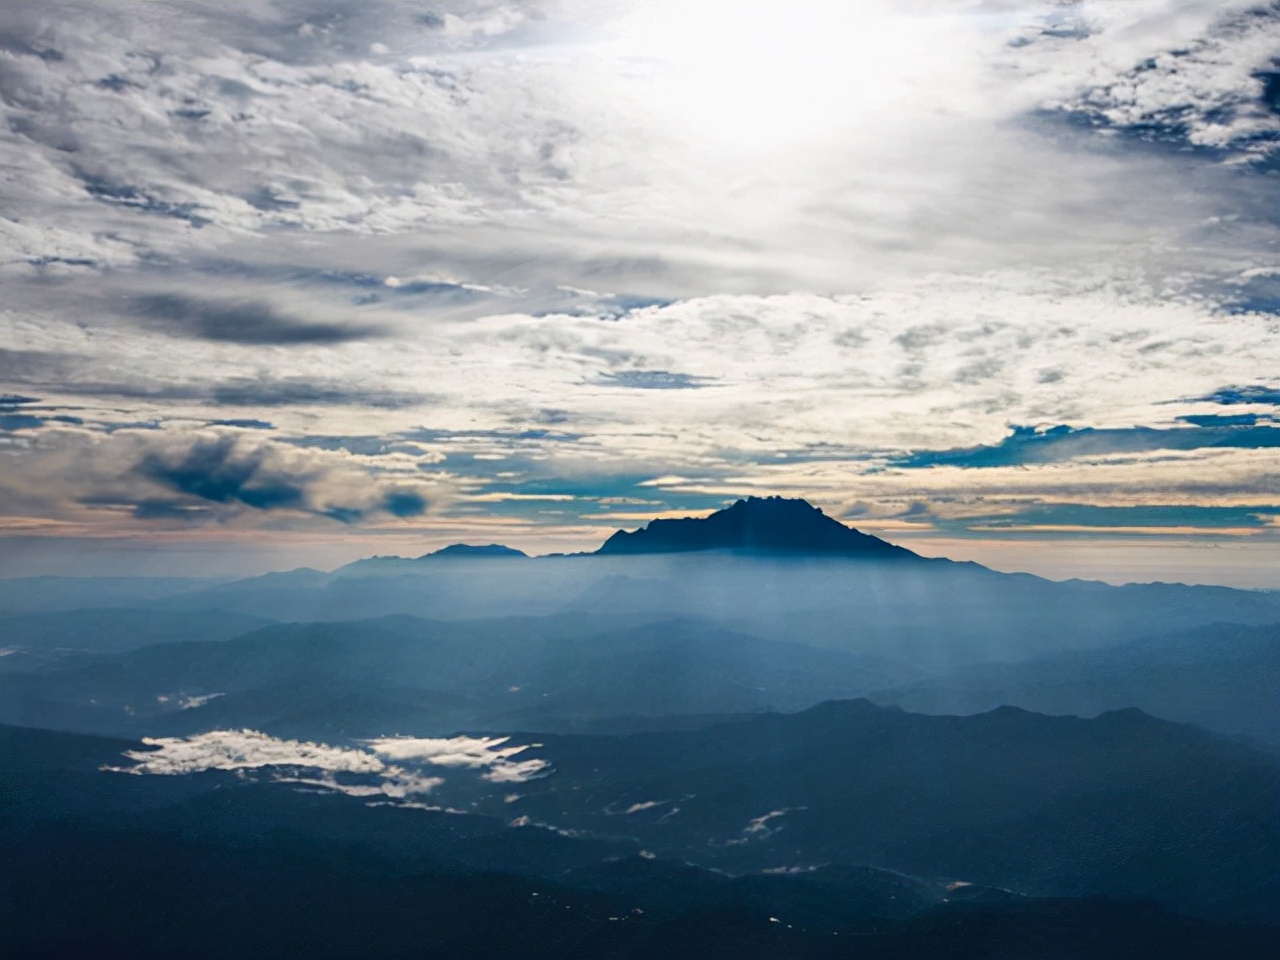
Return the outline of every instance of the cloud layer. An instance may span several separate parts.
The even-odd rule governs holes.
[[[178,776],[213,770],[260,773],[277,782],[295,783],[361,797],[387,797],[399,800],[430,793],[446,781],[437,772],[456,767],[483,771],[480,779],[495,783],[522,783],[550,773],[550,763],[540,758],[513,759],[530,748],[526,745],[503,746],[510,738],[387,738],[368,742],[356,748],[276,738],[253,730],[217,730],[185,738],[145,738],[146,749],[125,752],[133,766],[109,768],[116,772],[143,775]]]

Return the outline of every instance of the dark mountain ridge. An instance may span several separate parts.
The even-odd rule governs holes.
[[[977,713],[1006,703],[1045,713],[1066,713],[1086,716],[1131,705],[1165,718],[1185,722],[1280,747],[1280,623],[1257,625],[1219,623],[1151,636],[1101,649],[1061,652],[1020,662],[1001,662],[973,665],[869,695],[877,702],[890,703],[921,713]]]
[[[1032,899],[977,885],[950,884],[864,865],[836,864],[797,873],[759,872],[733,876],[638,852],[635,840],[594,840],[475,814],[369,805],[359,798],[294,790],[287,784],[245,782],[226,770],[189,777],[125,776],[100,769],[143,744],[0,727],[0,754],[6,761],[0,792],[0,848],[6,867],[0,880],[0,949],[6,957],[76,960],[173,956],[407,960],[425,955],[538,960],[634,960],[694,956],[715,960],[834,960],[849,957],[1021,960],[1028,957],[1098,960],[1148,956],[1171,960],[1260,960],[1276,955],[1274,927],[1216,923],[1166,912],[1152,903],[1100,898]]]
[[[556,770],[510,802],[489,798],[480,803],[588,835],[623,830],[657,855],[735,871],[828,863],[871,863],[917,876],[951,877],[1038,895],[1147,896],[1173,908],[1215,916],[1275,921],[1280,885],[1280,766],[1275,757],[1208,732],[1155,718],[1133,708],[1107,712],[1092,720],[1044,715],[1006,706],[973,717],[925,716],[856,700],[824,703],[799,713],[761,715],[749,720],[699,729],[612,736],[538,735],[538,750]]]
[[[759,638],[692,618],[648,621],[616,616],[607,619],[567,614],[556,617],[447,622],[397,615],[360,622],[274,624],[232,640],[157,644],[118,654],[70,657],[31,672],[0,674],[0,721],[61,729],[118,733],[188,732],[222,725],[314,734],[340,727],[366,736],[391,731],[437,734],[457,725],[504,722],[553,726],[621,713],[648,716],[796,709],[830,698],[854,696],[919,676],[907,667],[872,657]],[[316,728],[299,729],[309,716]]]
[[[596,555],[624,555],[722,550],[825,556],[834,555],[880,559],[922,559],[910,551],[851,528],[829,517],[803,499],[775,497],[747,497],[705,518],[657,519],[635,532],[617,531],[596,551]]]
[[[455,543],[419,557],[419,561],[434,558],[473,557],[496,558],[527,558],[528,555],[521,551],[501,544],[492,543],[485,545],[477,545],[462,543]]]

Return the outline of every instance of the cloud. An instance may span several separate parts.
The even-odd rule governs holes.
[[[391,517],[418,518],[447,496],[437,482],[423,476],[413,460],[389,462],[373,477],[361,461],[340,451],[307,450],[247,431],[162,425],[110,429],[60,425],[17,436],[26,438],[0,476],[0,517],[45,517],[52,522],[97,523],[105,528],[119,526],[128,516],[158,528],[211,523],[234,525],[249,522],[249,515],[277,517],[276,524],[297,524],[315,518],[338,522],[376,524]]]
[[[910,469],[944,465],[974,468],[1053,463],[1076,458],[1107,457],[1118,454],[1158,450],[1193,450],[1207,447],[1256,449],[1280,448],[1280,428],[1247,424],[1215,424],[1189,428],[1160,429],[1141,427],[1122,429],[1073,428],[1063,425],[1050,428],[1017,427],[998,445],[947,450],[923,451],[888,460],[891,466]]]
[[[860,125],[875,135],[797,144],[773,133],[783,152],[762,159],[688,131],[649,96],[684,67],[670,32],[631,32],[650,47],[616,43],[650,12],[637,3],[535,8],[459,4],[446,15],[419,4],[370,4],[338,12],[324,4],[243,7],[232,13],[210,4],[159,5],[122,12],[68,1],[51,14],[46,4],[12,3],[12,41],[2,82],[13,119],[10,152],[28,158],[12,187],[14,216],[0,239],[14,264],[170,264],[202,250],[225,263],[229,249],[253,242],[272,260],[313,253],[333,277],[382,278],[365,293],[395,297],[493,290],[498,277],[531,301],[584,291],[597,312],[620,316],[636,307],[712,290],[767,292],[861,286],[908,261],[925,269],[1006,263],[1012,238],[1028,249],[1071,252],[1082,244],[1105,256],[1112,243],[1196,219],[1201,200],[1188,194],[1185,219],[1157,204],[1161,175],[1077,155],[1069,175],[1050,161],[1068,145],[1042,142],[1007,123],[1056,106],[1110,115],[1187,101],[1242,143],[1246,124],[1265,125],[1270,114],[1245,115],[1250,89],[1260,104],[1266,91],[1265,26],[1248,27],[1232,2],[1222,23],[1199,3],[1193,31],[1170,29],[1170,4],[1100,4],[1086,31],[1044,24],[1038,4],[992,28],[990,19],[940,3],[919,4],[908,16],[887,3],[860,4],[861,37],[880,31],[896,56],[843,57],[880,68],[845,88],[886,93],[892,110],[853,96],[803,98],[780,115],[858,104]],[[1162,56],[1170,60],[1122,104],[1095,104],[1097,90],[1120,99],[1135,65]],[[823,36],[822,16],[855,16],[808,4],[783,25]],[[766,37],[744,38],[728,31],[766,59],[779,54]],[[777,76],[808,75],[802,62]],[[1055,220],[1053,232],[1034,228],[1042,217]],[[1175,85],[1199,70],[1189,92]],[[352,233],[370,241],[353,250]],[[513,47],[530,55],[513,64]]]
[[[367,741],[369,748],[379,755],[398,762],[414,760],[442,767],[460,767],[487,770],[481,779],[497,783],[521,783],[550,773],[550,763],[537,757],[519,761],[511,759],[529,749],[528,745],[503,746],[511,739],[507,737],[459,737],[443,739],[401,737],[385,738]]]
[[[34,429],[38,428],[46,422],[44,418],[32,415],[19,413],[15,414],[0,414],[0,431],[10,432],[19,430]]]
[[[51,423],[73,425],[81,425],[84,421],[80,418],[66,415],[44,416],[37,416],[26,412],[12,413],[4,412],[4,407],[0,405],[0,432],[11,432],[37,429]]]
[[[1222,405],[1261,404],[1280,406],[1280,387],[1257,384],[1221,387],[1204,396],[1188,398],[1181,402],[1196,402],[1213,403]]]
[[[386,436],[364,435],[338,436],[319,434],[315,435],[285,438],[285,442],[304,448],[331,450],[342,450],[365,457],[380,457],[400,453],[418,456],[423,456],[423,447],[403,442],[398,434]]]
[[[393,410],[417,407],[431,400],[433,395],[407,390],[394,390],[341,381],[287,376],[276,380],[263,377],[239,377],[218,381],[191,380],[183,383],[173,383],[142,378],[132,381],[88,380],[62,382],[54,389],[63,396],[113,398],[149,401],[159,404],[175,401],[190,401],[220,407],[367,407],[372,409]],[[212,421],[212,424],[245,428],[245,423],[266,423],[253,417]]]
[[[426,511],[428,504],[425,498],[413,491],[403,490],[394,490],[385,494],[382,503],[382,509],[395,516],[403,518],[416,517],[421,515]]]
[[[232,436],[198,440],[175,460],[157,452],[148,454],[136,468],[141,475],[185,494],[218,503],[239,502],[258,510],[302,507],[305,499],[305,487],[268,465],[267,448],[244,449]]]
[[[1186,415],[1178,417],[1178,421],[1201,427],[1228,426],[1250,426],[1269,423],[1280,423],[1280,417],[1261,414],[1249,413],[1245,414],[1232,414],[1226,415],[1220,414]]]
[[[1273,525],[1280,512],[1280,504],[1271,507],[1184,505],[1104,506],[1066,503],[1048,504],[1018,504],[1002,512],[981,513],[979,508],[961,518],[939,523],[941,529],[958,534],[975,531],[1017,533],[1053,530],[1083,533],[1122,532],[1127,535],[1141,534],[1144,530],[1155,536],[1192,533],[1198,530],[1240,535],[1260,532]]]
[[[398,390],[338,381],[286,376],[282,378],[240,378],[210,384],[199,391],[198,396],[206,396],[216,405],[249,407],[260,406],[365,406],[377,409],[402,409],[420,405],[431,399],[431,395],[410,390]]]
[[[213,731],[186,738],[143,738],[147,749],[126,751],[124,756],[135,763],[129,767],[106,767],[108,771],[142,775],[182,776],[213,770],[246,772],[269,771],[271,781],[305,785],[358,797],[387,797],[398,799],[429,793],[445,780],[388,764],[367,751],[312,742],[282,739],[247,729]],[[219,694],[188,698],[181,703],[181,709],[195,709]]]
[[[149,342],[106,335],[98,337],[96,347],[84,342],[74,342],[75,349],[39,350],[0,348],[0,361],[10,384],[42,385],[53,395],[84,403],[85,398],[96,399],[114,410],[121,399],[153,403],[157,414],[176,403],[218,407],[363,407],[379,410],[399,410],[422,406],[438,396],[421,390],[419,383],[406,382],[396,388],[376,382],[375,376],[362,377],[357,369],[344,368],[345,378],[332,377],[332,364],[309,364],[307,374],[289,373],[290,363],[280,361],[273,376],[262,369],[262,355],[251,354],[238,361],[224,357],[198,356],[191,371],[180,365],[156,365]],[[42,335],[54,340],[60,332],[56,321],[41,326]],[[14,404],[0,404],[0,412],[17,412]],[[220,377],[208,375],[221,369],[230,374]],[[15,338],[29,331],[13,330]]]
[[[311,742],[278,739],[253,730],[218,730],[186,738],[143,738],[143,744],[154,749],[127,751],[124,756],[136,762],[134,766],[120,771],[137,774],[183,775],[210,770],[242,770],[276,766],[298,767],[335,772],[377,774],[387,769],[384,763],[366,751]]]
[[[1273,3],[1185,4],[1183,12],[1165,4],[1115,4],[1086,10],[1079,23],[1082,29],[1070,32],[1042,31],[1039,38],[1021,37],[1021,47],[1058,47],[1048,54],[1062,64],[1089,62],[1103,75],[1050,108],[1076,121],[1143,140],[1197,148],[1228,158],[1248,160],[1263,165],[1280,160],[1280,112],[1276,100],[1276,72],[1280,65],[1275,38],[1280,29],[1280,8]],[[1133,50],[1134,40],[1144,35],[1167,44],[1163,49]],[[1126,70],[1121,64],[1126,52],[1132,58]]]
[[[250,444],[235,434],[222,434],[197,437],[189,444],[147,451],[133,470],[141,476],[171,490],[214,504],[240,504],[258,511],[280,510],[310,512],[343,523],[355,523],[376,510],[401,518],[419,517],[427,511],[428,500],[419,490],[361,482],[361,475],[348,464],[340,466],[325,460],[298,456],[281,444]],[[178,506],[165,501],[148,500],[140,502],[134,514],[142,518],[177,515]]]
[[[274,426],[271,422],[255,419],[221,419],[208,421],[205,425],[216,427],[220,426],[241,429],[264,430],[275,430]]]
[[[130,314],[153,329],[171,336],[190,337],[252,345],[287,345],[330,344],[385,335],[385,331],[375,327],[299,320],[282,314],[265,302],[255,301],[208,300],[175,293],[156,293],[137,297],[132,301]]]
[[[398,737],[367,741],[364,747],[337,747],[321,743],[276,738],[260,732],[247,730],[216,730],[185,738],[143,738],[147,749],[126,751],[124,756],[134,763],[128,767],[106,767],[109,771],[141,775],[186,775],[212,770],[249,772],[266,770],[273,781],[306,785],[362,797],[383,796],[399,799],[429,793],[446,781],[430,772],[437,768],[463,768],[485,771],[480,779],[495,783],[522,783],[550,773],[550,764],[542,759],[512,760],[528,746],[503,746],[509,738],[474,738],[463,736],[441,739]],[[190,707],[197,707],[209,698],[192,698]]]
[[[697,389],[711,385],[715,379],[680,373],[674,373],[658,370],[635,370],[631,371],[609,372],[602,374],[599,381],[608,385],[636,389],[660,390],[679,389]]]
[[[542,428],[535,428],[523,430],[480,429],[464,430],[420,427],[402,432],[397,435],[402,439],[430,442],[474,441],[487,441],[503,445],[510,445],[534,441],[538,442],[569,443],[582,439],[582,435],[569,432]]]

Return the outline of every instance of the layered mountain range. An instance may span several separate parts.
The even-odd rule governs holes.
[[[803,501],[749,497],[705,518],[654,521],[587,554],[533,558],[500,545],[457,545],[414,559],[375,557],[331,572],[303,569],[238,580],[41,578],[0,583],[0,842],[6,956],[418,956],[425,941],[452,955],[563,957],[1006,957],[1273,957],[1280,936],[1280,595],[1212,587],[1053,581],[921,556],[840,524]]]

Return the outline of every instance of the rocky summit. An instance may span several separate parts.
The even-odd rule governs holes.
[[[773,554],[847,556],[880,559],[919,559],[913,552],[847,526],[828,516],[805,500],[779,497],[748,497],[705,518],[657,519],[635,532],[617,531],[596,552],[602,555],[624,555],[726,550]]]

